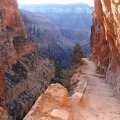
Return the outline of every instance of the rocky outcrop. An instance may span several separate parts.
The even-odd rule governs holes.
[[[120,1],[118,0],[95,0],[95,10],[93,14],[93,22],[91,40],[92,38],[92,52],[94,60],[100,65],[107,69],[107,75],[106,73],[107,81],[111,83],[112,83],[115,89],[120,96],[120,79],[119,75],[120,69],[120,32]]]
[[[46,119],[51,120],[72,120],[72,116],[70,108],[70,101],[69,101],[67,89],[62,86],[59,84],[51,84],[45,92],[45,93],[40,96],[30,111],[24,119],[25,120],[31,120],[35,119],[35,120],[39,119],[43,120],[42,119],[48,120]]]
[[[22,36],[27,37],[26,32],[24,28],[24,24],[20,15],[17,2],[16,0],[0,0],[0,10],[1,8],[0,13],[0,17],[1,15],[2,19],[1,23],[3,24],[3,28],[1,28],[5,30],[5,27],[9,29],[6,30],[10,29],[8,30],[12,29],[14,30],[14,34],[17,36]]]
[[[87,84],[87,80],[88,78],[83,75],[82,74],[80,78],[78,75],[77,80],[79,77],[79,81],[77,86],[74,86],[74,90],[72,92],[71,96],[68,95],[68,92],[66,88],[65,88],[61,85],[57,83],[58,84],[51,84],[48,88],[38,99],[33,106],[29,112],[25,117],[23,120],[39,120],[37,119],[44,120],[74,120],[76,117],[75,107],[80,105],[80,103],[83,97],[84,93],[86,90]]]
[[[23,118],[26,114],[30,108],[39,96],[41,94],[45,91],[47,87],[50,83],[50,81],[54,76],[54,67],[53,62],[49,61],[49,60],[38,53],[35,46],[27,37],[27,35],[25,29],[24,24],[21,18],[16,0],[0,0],[0,106],[4,106],[6,105],[10,115],[14,117],[12,118],[18,120]]]

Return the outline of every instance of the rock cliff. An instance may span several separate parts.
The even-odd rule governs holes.
[[[18,120],[22,118],[23,118],[33,104],[35,102],[39,95],[43,93],[49,84],[51,79],[54,77],[54,67],[53,62],[49,61],[49,60],[38,53],[34,44],[28,39],[25,29],[24,24],[22,20],[19,12],[18,5],[16,0],[0,0],[0,105],[2,106],[6,105],[10,115],[14,117],[12,118]]]
[[[34,42],[37,46],[37,47],[40,52],[40,53],[44,55],[50,59],[54,60],[55,64],[58,64],[62,66],[63,67],[68,66],[70,63],[70,55],[71,53],[70,46],[72,46],[72,44],[68,42],[66,38],[61,34],[59,27],[58,27],[51,22],[47,17],[38,13],[33,13],[25,10],[21,10],[21,14],[23,18],[24,24],[25,22],[25,27],[28,34],[28,38],[30,38],[30,40],[34,41]],[[63,59],[64,57],[64,61]]]
[[[120,75],[119,77],[120,69],[120,0],[95,0],[95,10],[93,14],[93,22],[91,38],[92,42],[92,52],[94,60],[96,61],[98,65],[100,65],[106,69],[107,69],[106,78],[108,82],[113,84],[114,88],[120,96]]]
[[[21,9],[21,15],[22,15],[26,30],[30,39],[34,40],[40,51],[40,52],[49,58],[54,60],[54,62],[64,68],[70,65],[70,59],[72,54],[72,50],[76,43],[80,43],[81,46],[84,51],[88,54],[90,53],[90,41],[89,37],[91,32],[90,29],[92,23],[91,16],[92,18],[92,13],[94,8],[87,5],[88,4],[84,4],[80,3],[82,4],[70,4],[64,5],[58,4],[54,4],[46,5],[48,4],[42,5],[20,5]]]

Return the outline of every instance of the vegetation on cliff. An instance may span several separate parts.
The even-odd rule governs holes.
[[[71,86],[70,83],[70,79],[72,76],[76,71],[79,66],[80,68],[80,66],[85,64],[85,62],[81,59],[86,56],[85,55],[85,54],[82,50],[80,44],[76,44],[73,49],[71,58],[71,62],[70,66],[65,69],[61,69],[63,68],[61,66],[57,64],[56,66],[55,64],[55,72],[56,70],[55,74],[55,78],[50,82],[55,83],[59,83],[63,85],[65,87],[69,89],[69,86]]]

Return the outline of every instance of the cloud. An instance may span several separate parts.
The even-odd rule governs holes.
[[[86,3],[90,5],[91,6],[93,6],[93,0],[19,0],[17,1],[21,4],[45,4],[49,3],[62,4],[75,3]]]

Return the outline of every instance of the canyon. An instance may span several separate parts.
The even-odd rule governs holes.
[[[95,119],[101,120],[105,119],[105,120],[109,119],[114,120],[119,120],[120,118],[120,105],[119,101],[120,87],[120,83],[119,74],[120,70],[119,57],[120,59],[119,52],[119,11],[120,1],[118,0],[117,1],[113,0],[95,0],[95,9],[93,13],[93,25],[91,29],[91,41],[92,55],[92,59],[94,62],[87,60],[87,64],[82,71],[77,73],[78,74],[77,78],[75,78],[76,74],[72,77],[79,80],[77,81],[83,81],[83,74],[84,76],[87,80],[88,81],[86,90],[83,97],[82,101],[80,101],[81,99],[80,95],[79,96],[76,90],[76,93],[66,99],[70,102],[70,103],[63,106],[59,104],[59,106],[55,106],[45,110],[46,111],[40,111],[38,115],[36,111],[40,108],[40,104],[43,96],[48,92],[49,94],[49,87],[48,89],[38,100],[31,110],[25,118],[25,120],[31,119],[34,118],[36,119],[38,117],[42,119],[55,120],[71,120],[69,119],[76,120],[84,120],[82,119],[89,120],[97,120]],[[105,72],[105,76],[101,76],[96,74],[96,71],[97,67],[101,67]],[[77,104],[76,102],[74,103],[71,99],[74,95],[77,100]],[[51,95],[50,99],[54,98],[54,95],[53,96]],[[80,86],[78,82],[78,91]],[[54,86],[53,89],[50,85],[50,88],[54,90]],[[52,102],[48,103],[52,105]],[[47,108],[47,105],[43,107]],[[82,93],[79,91],[79,94]],[[58,86],[59,89],[59,85],[55,85]],[[73,91],[76,89],[75,87]],[[54,92],[50,93],[54,94]],[[65,95],[64,98],[66,98]]]
[[[21,11],[21,15],[25,24],[25,27],[29,38],[34,41],[34,42],[37,46],[38,50],[44,55],[50,59],[54,59],[55,64],[59,64],[62,68],[65,68],[69,66],[71,61],[70,62],[70,58],[72,54],[73,47],[78,43],[80,43],[82,50],[84,50],[86,54],[90,54],[90,30],[92,22],[91,17],[92,17],[93,7],[88,6],[87,4],[81,4],[70,4],[66,5],[56,4],[40,4],[26,5],[22,5],[20,4]],[[65,59],[63,61],[62,57],[63,58]]]
[[[58,51],[58,47],[63,48],[67,48],[63,42],[66,40],[60,41],[59,31],[57,27],[54,27],[49,19],[43,16],[39,15],[34,15],[33,13],[23,10],[20,12],[17,1],[15,0],[0,0],[0,120],[43,120],[109,120],[120,120],[120,78],[119,74],[120,70],[120,51],[119,47],[120,31],[120,0],[95,0],[95,9],[93,13],[93,24],[91,28],[91,45],[92,53],[90,58],[83,58],[85,64],[77,69],[71,78],[69,82],[77,81],[77,83],[73,85],[69,91],[64,87],[58,83],[54,84],[49,84],[55,75],[54,61],[52,60],[50,61],[42,52],[38,47],[48,46],[48,40],[50,45],[53,45],[51,51],[46,51],[51,53],[54,49],[54,45],[56,44],[55,53],[67,56],[60,48]],[[38,30],[42,29],[46,30],[46,25],[53,32],[49,34],[53,37],[49,42],[48,37],[44,32],[43,37],[39,34],[42,39],[43,44],[36,46],[35,42],[32,39],[38,38],[33,34],[37,34]],[[105,74],[99,75],[96,71],[98,67],[105,71]],[[37,23],[41,22],[40,26],[33,24],[33,20]],[[61,28],[64,34],[66,29]],[[58,36],[53,36],[55,31]],[[55,39],[59,40],[57,45],[55,40],[57,40]],[[31,32],[29,36],[28,30]],[[33,10],[39,8],[35,7]],[[25,25],[28,21],[28,23],[25,27]],[[47,45],[44,43],[47,42]]]
[[[28,34],[29,39],[35,43],[39,52],[50,59],[55,60],[53,61],[57,64],[59,64],[63,67],[68,66],[70,63],[70,54],[71,52],[70,47],[73,46],[71,43],[69,43],[65,37],[63,37],[58,27],[53,24],[46,16],[38,14],[39,13],[33,13],[25,10],[21,10],[21,14],[24,21],[26,30]],[[62,59],[64,56],[64,60]]]

